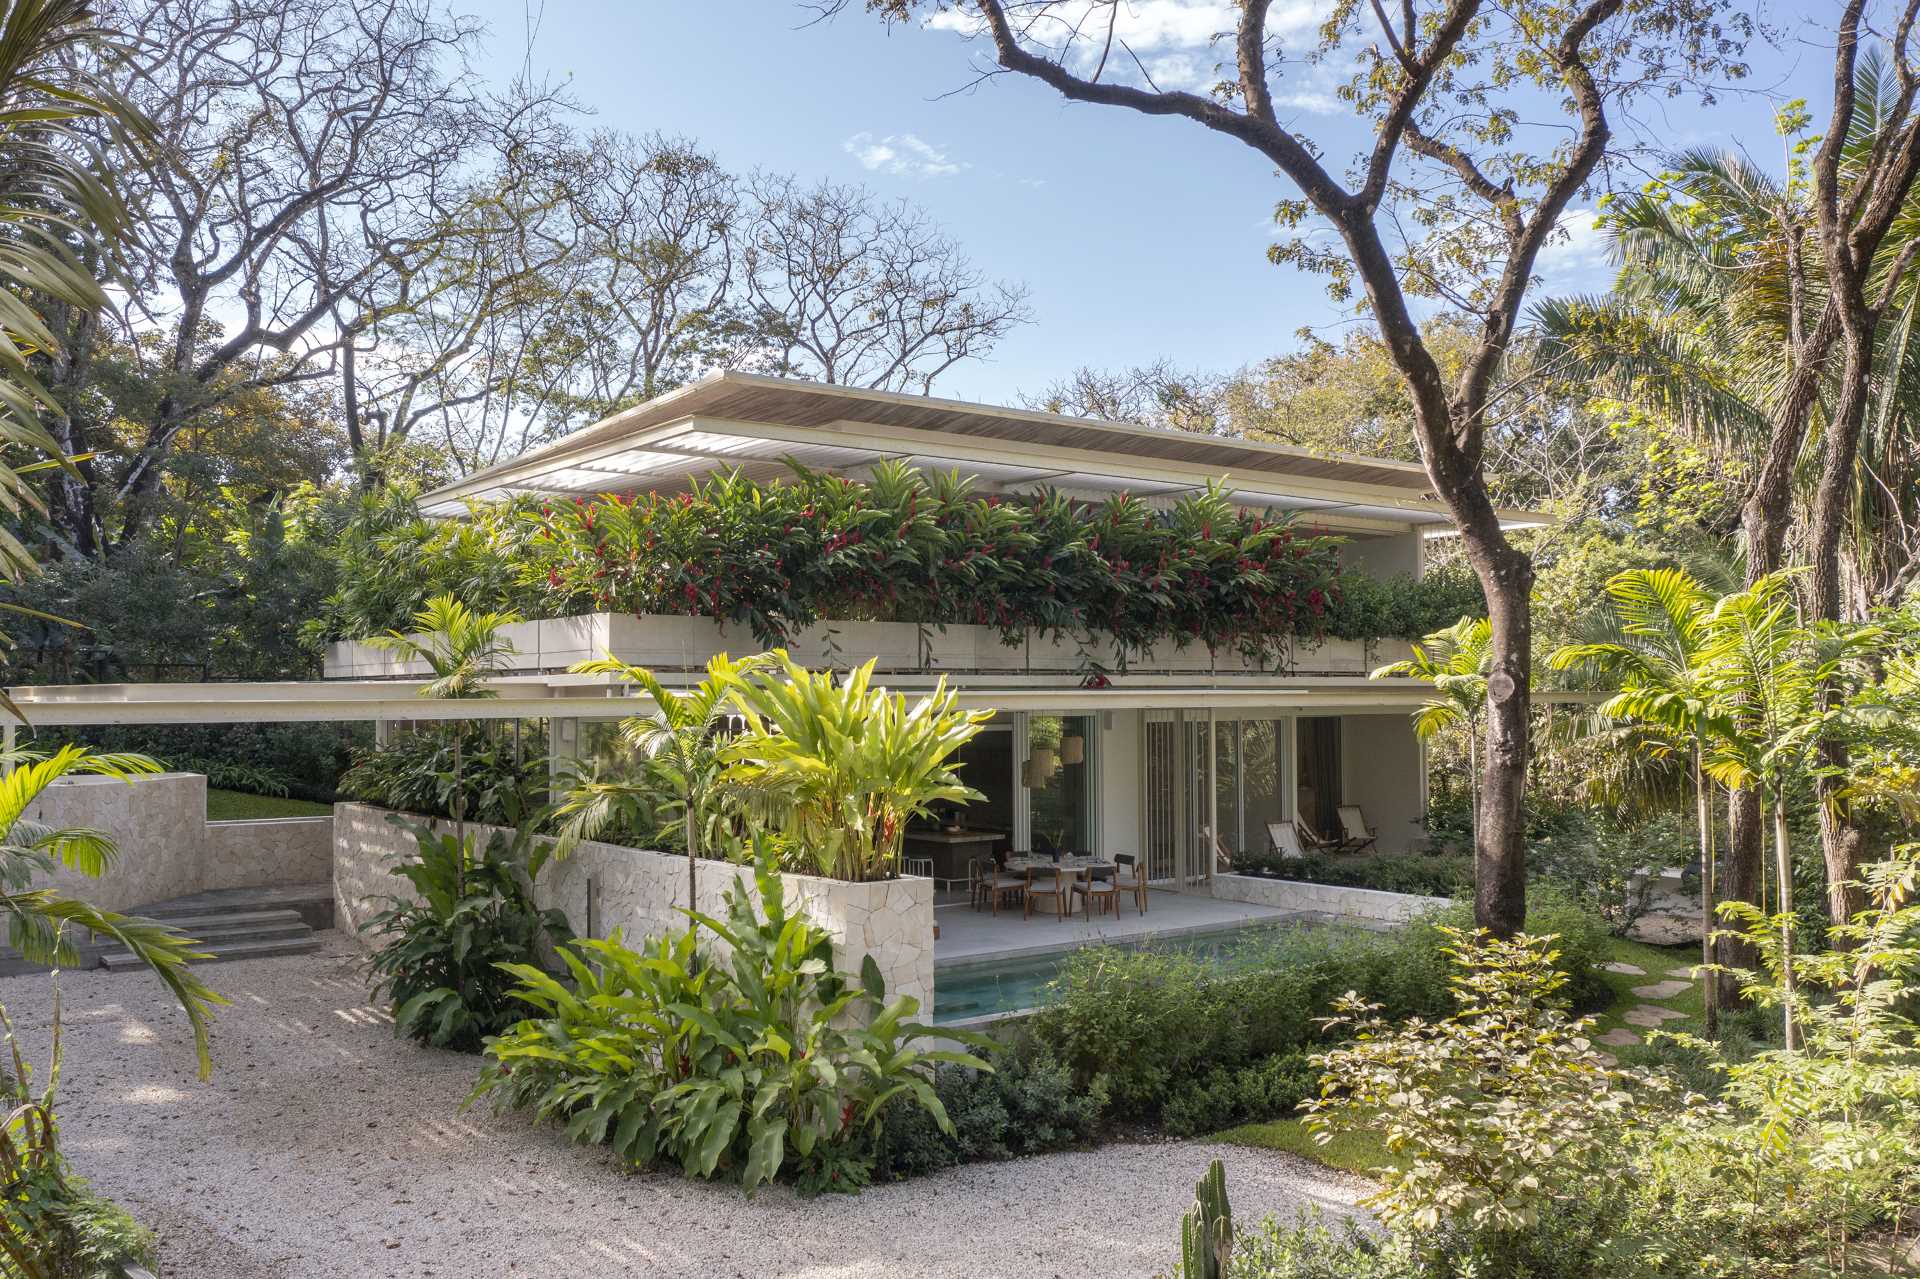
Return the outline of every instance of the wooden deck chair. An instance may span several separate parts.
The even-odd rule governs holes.
[[[1343,837],[1340,842],[1339,852],[1358,852],[1374,846],[1376,842],[1376,832],[1369,828],[1361,808],[1356,805],[1340,805],[1337,810],[1343,829]]]
[[[1266,824],[1273,850],[1282,860],[1303,860],[1306,856],[1299,827],[1289,821],[1275,821]]]

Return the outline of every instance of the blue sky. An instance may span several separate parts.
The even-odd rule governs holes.
[[[1183,120],[1157,120],[1114,109],[1068,104],[1037,83],[1007,75],[967,90],[975,46],[952,31],[888,28],[853,5],[835,21],[811,26],[794,0],[545,0],[466,0],[491,30],[481,71],[508,78],[527,54],[528,5],[538,21],[529,62],[593,111],[591,126],[689,135],[737,172],[764,167],[865,185],[922,204],[990,274],[1026,283],[1035,322],[1005,342],[989,362],[958,366],[935,386],[941,395],[1009,402],[1082,364],[1108,368],[1168,357],[1182,366],[1229,369],[1296,346],[1303,324],[1335,336],[1344,315],[1326,299],[1321,282],[1266,263],[1271,208],[1292,189],[1250,150]],[[1823,56],[1815,34],[1796,30],[1783,48],[1757,50],[1748,91],[1726,95],[1714,110],[1675,106],[1649,121],[1664,145],[1741,141],[1770,162],[1777,154],[1768,100],[1807,95],[1820,115]],[[1135,0],[1136,43],[1160,80],[1200,75],[1204,50],[1188,37],[1211,29],[1223,4],[1206,0]],[[1309,73],[1282,84],[1300,128],[1343,155],[1359,135]],[[1544,264],[1547,291],[1601,289],[1609,274],[1598,240],[1578,234]],[[1275,25],[1310,32],[1317,0],[1275,0]]]

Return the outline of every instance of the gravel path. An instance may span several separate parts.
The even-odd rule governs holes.
[[[207,976],[233,1002],[216,1025],[214,1080],[194,1080],[188,1034],[151,979],[80,972],[63,977],[68,1042],[60,1108],[66,1151],[83,1173],[159,1231],[165,1279],[304,1279],[308,1276],[805,1276],[809,1279],[910,1276],[1124,1277],[1154,1275],[1173,1261],[1178,1217],[1209,1158],[1226,1156],[1236,1216],[1245,1222],[1310,1204],[1348,1212],[1362,1185],[1285,1155],[1195,1143],[1132,1145],[971,1167],[850,1197],[801,1200],[779,1186],[746,1203],[735,1188],[660,1174],[628,1174],[600,1150],[577,1148],[516,1118],[457,1110],[477,1070],[473,1059],[396,1042],[382,1013],[368,1005],[355,947],[331,933],[321,954],[218,965]],[[36,1058],[44,1055],[50,984],[42,977],[0,978],[0,995]]]

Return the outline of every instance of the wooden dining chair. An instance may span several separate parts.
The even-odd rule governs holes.
[[[1083,909],[1084,917],[1090,921],[1097,906],[1101,914],[1111,912],[1118,918],[1118,891],[1115,880],[1111,875],[1101,876],[1096,873],[1094,868],[1089,868],[1084,878],[1076,876],[1072,890],[1077,897],[1084,898]]]
[[[1037,901],[1049,901],[1057,917],[1064,921],[1071,917],[1072,886],[1076,876],[1074,871],[1050,867],[1028,867],[1024,887],[1024,918],[1030,919]]]
[[[969,861],[970,901],[976,910],[983,900],[995,917],[1000,905],[1017,898],[1025,890],[1026,880],[998,867],[993,860],[976,858]]]
[[[1138,913],[1144,915],[1148,908],[1147,902],[1148,882],[1145,868],[1134,854],[1123,854],[1114,855],[1115,875],[1111,881],[1117,893],[1126,893],[1133,896]],[[1117,918],[1117,897],[1115,907]]]

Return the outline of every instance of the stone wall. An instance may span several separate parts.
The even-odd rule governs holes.
[[[866,955],[874,956],[891,996],[913,995],[925,1014],[930,1013],[933,984],[933,897],[931,880],[907,879],[858,884],[790,873],[783,877],[790,909],[803,907],[833,939],[837,967],[857,975]],[[562,909],[577,933],[602,937],[619,928],[628,942],[686,927],[687,866],[682,856],[585,841],[565,861],[549,863],[540,876],[535,891],[541,906]],[[388,821],[388,811],[361,804],[340,804],[335,807],[333,850],[336,915],[343,930],[354,931],[383,908],[377,898],[411,896],[411,886],[388,868],[414,851],[411,833]],[[699,863],[697,910],[723,917],[725,889],[737,881],[755,893],[751,868],[713,861]],[[497,828],[469,826],[485,837]]]
[[[1403,894],[1353,887],[1311,883],[1236,874],[1217,875],[1212,881],[1213,897],[1295,911],[1316,913],[1370,923],[1404,923],[1419,915],[1451,905],[1447,898]]]
[[[204,888],[247,887],[326,883],[331,877],[332,847],[332,817],[326,816],[292,818],[216,821],[205,823]]]
[[[206,818],[206,778],[189,772],[138,776],[129,781],[93,776],[70,777],[51,784],[27,810],[27,818],[55,827],[89,827],[105,831],[116,840],[121,853],[105,876],[95,879],[64,868],[35,880],[84,897],[101,908],[122,911],[208,890],[324,882],[330,875],[331,818],[209,823]]]

